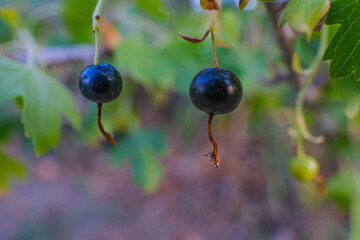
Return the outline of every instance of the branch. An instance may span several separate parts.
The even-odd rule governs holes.
[[[94,49],[93,45],[67,45],[69,46],[46,47],[42,48],[39,52],[39,58],[40,62],[41,62],[47,66],[55,65],[64,64],[71,62],[80,62],[89,63],[93,59],[94,53]],[[104,49],[100,49],[100,55],[104,55],[106,50]]]
[[[38,62],[46,66],[51,66],[55,65],[68,64],[74,62],[83,62],[84,64],[88,64],[92,61],[94,54],[94,49],[93,45],[87,45],[77,45],[55,46],[43,47],[38,50],[37,55]],[[26,54],[22,48],[24,48],[20,45],[15,47],[8,50],[2,50],[0,54],[20,62],[26,62]],[[102,48],[100,50],[100,55],[111,55],[112,51],[110,49]]]
[[[282,27],[278,27],[278,21],[283,10],[287,3],[266,2],[265,5],[267,12],[275,30],[278,44],[282,54],[284,60],[286,64],[288,69],[288,73],[293,84],[296,89],[300,88],[301,84],[301,80],[299,76],[294,71],[292,68],[292,64],[293,46],[293,42],[295,34],[291,28],[286,24]]]

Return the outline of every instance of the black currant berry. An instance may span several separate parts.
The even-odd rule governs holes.
[[[79,79],[79,88],[83,96],[89,100],[98,103],[105,103],[110,102],[116,99],[120,94],[122,90],[123,86],[122,78],[120,74],[115,67],[107,63],[99,63],[101,64],[87,66],[81,73]]]
[[[228,113],[234,110],[239,104],[241,100],[243,92],[242,86],[240,81],[236,75],[232,72],[228,70],[216,67],[212,68],[208,68],[203,70],[196,75],[192,81],[189,92],[192,103],[200,110],[210,114],[223,114]]]
[[[111,65],[107,63],[99,63],[101,64],[87,66],[80,74],[79,79],[79,88],[83,96],[89,100],[97,103],[98,107],[98,117],[97,121],[99,129],[108,142],[116,146],[116,142],[113,136],[107,132],[105,130],[101,122],[102,108],[103,103],[111,102],[117,98],[120,94],[123,88],[123,84],[121,76],[117,69]]]
[[[234,110],[239,104],[242,97],[243,91],[241,83],[237,76],[232,72],[228,70],[217,67],[204,69],[194,77],[190,86],[189,92],[192,103],[200,110],[209,114],[208,125],[208,129],[209,139],[213,145],[213,151],[204,156],[210,156],[211,162],[212,160],[218,169],[220,166],[220,160],[218,154],[218,144],[215,140],[212,133],[212,122],[214,115],[228,113]]]

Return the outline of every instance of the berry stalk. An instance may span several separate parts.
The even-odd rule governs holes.
[[[107,141],[113,145],[116,146],[117,144],[113,136],[107,132],[105,130],[101,122],[102,110],[102,103],[98,103],[98,110],[97,121],[98,127],[101,132]]]
[[[218,144],[214,138],[212,132],[212,121],[214,116],[215,115],[211,113],[209,114],[208,123],[208,133],[210,142],[213,144],[213,151],[205,155],[207,156],[211,155],[211,161],[213,161],[216,166],[216,168],[220,169],[220,160],[218,154]]]

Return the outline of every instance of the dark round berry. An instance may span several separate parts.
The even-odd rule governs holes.
[[[228,70],[220,68],[208,68],[203,70],[196,75],[192,81],[189,91],[190,97],[193,104],[200,110],[210,114],[223,114],[228,113],[234,110],[239,104],[241,100],[243,92],[241,83],[237,76],[232,72]]]
[[[107,63],[99,63],[101,64],[87,66],[81,73],[79,77],[79,87],[80,91],[85,98],[96,103],[105,103],[110,102],[116,99],[120,94],[122,90],[123,85],[122,78],[120,74],[115,67]]]

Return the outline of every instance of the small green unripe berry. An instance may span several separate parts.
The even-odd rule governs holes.
[[[299,156],[294,156],[289,162],[289,169],[294,178],[298,180],[299,181],[304,181],[304,182],[312,180],[316,177],[319,171],[319,165],[317,161],[317,160],[310,156],[304,156],[300,158]]]

